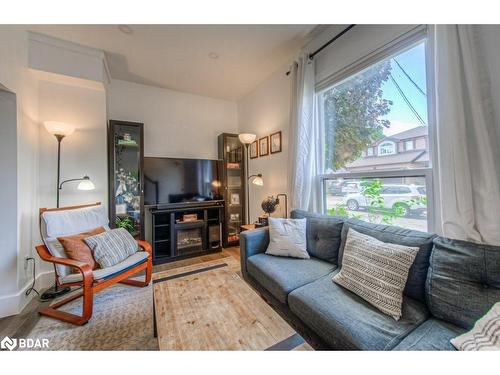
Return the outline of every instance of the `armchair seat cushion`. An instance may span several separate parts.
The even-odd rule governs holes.
[[[99,280],[108,278],[122,272],[139,264],[147,261],[149,253],[145,251],[138,251],[132,255],[121,262],[110,267],[98,269],[93,271],[94,280]],[[78,282],[82,281],[82,276],[79,272],[75,274],[70,274],[62,278],[61,283],[69,283]]]

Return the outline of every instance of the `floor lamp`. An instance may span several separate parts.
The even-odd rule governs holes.
[[[75,181],[80,181],[77,190],[92,190],[96,188],[87,174],[82,178],[70,179],[60,182],[61,141],[67,136],[72,134],[75,130],[73,125],[63,123],[54,121],[47,121],[43,123],[48,132],[56,137],[58,143],[57,150],[57,164],[56,207],[59,208],[60,200],[60,191],[65,183]],[[57,282],[53,286],[45,291],[41,296],[42,301],[52,299],[67,293],[72,289],[68,287],[61,289],[58,287]]]
[[[263,186],[262,174],[259,174],[248,176],[249,166],[249,146],[255,141],[257,136],[255,134],[247,133],[243,133],[238,136],[241,143],[245,145],[246,158],[245,169],[245,183],[246,189],[245,193],[246,199],[246,224],[249,224],[250,220],[249,205],[249,188],[248,184],[253,177],[252,183],[258,186]]]

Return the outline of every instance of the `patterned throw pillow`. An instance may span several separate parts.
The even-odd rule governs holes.
[[[500,302],[496,302],[488,313],[477,321],[471,331],[465,333],[457,337],[450,340],[451,344],[457,349],[463,351],[467,351],[500,350]]]
[[[68,258],[86,263],[94,270],[99,267],[98,263],[94,260],[91,250],[88,245],[84,242],[85,238],[99,234],[105,232],[105,230],[103,227],[99,227],[91,231],[71,236],[58,237],[57,240],[61,243]],[[78,269],[74,268],[72,273],[79,273]]]
[[[391,316],[396,320],[400,319],[402,312],[403,292],[408,276],[409,270],[418,252],[418,247],[409,247],[380,241],[372,237],[358,232],[350,228],[348,232],[342,260],[342,267],[339,273],[333,277],[333,281],[356,294],[383,312]]]
[[[310,257],[306,249],[307,245],[306,230],[307,219],[293,219],[273,218],[269,217],[269,231],[270,241],[266,253],[270,255],[309,259]]]
[[[84,240],[91,249],[92,249],[95,261],[103,268],[110,267],[121,262],[138,251],[138,245],[134,238],[123,228],[117,228],[98,235],[89,237]]]

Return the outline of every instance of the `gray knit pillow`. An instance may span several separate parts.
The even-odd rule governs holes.
[[[86,244],[91,248],[95,261],[103,268],[110,267],[123,261],[138,251],[138,245],[135,239],[124,228],[117,228],[94,236],[88,237],[85,240]]]
[[[333,277],[333,281],[353,292],[383,312],[398,320],[402,314],[403,291],[407,281],[409,270],[420,248],[399,245],[380,241],[370,236],[358,232],[350,228],[348,232],[342,260],[342,267],[339,273]]]

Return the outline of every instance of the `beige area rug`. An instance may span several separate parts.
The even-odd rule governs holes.
[[[27,338],[34,339],[49,339],[49,350],[158,350],[158,341],[153,335],[153,302],[152,283],[147,287],[142,288],[117,284],[100,292],[94,296],[94,304],[93,315],[90,321],[84,326],[76,326],[46,317],[41,317]],[[80,298],[62,307],[61,310],[77,314],[81,314],[82,299]]]

